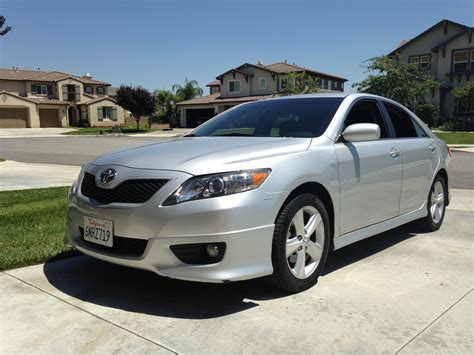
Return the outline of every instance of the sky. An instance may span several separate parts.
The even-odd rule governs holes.
[[[412,38],[442,19],[446,19],[474,26],[474,0],[374,0],[334,1],[266,0],[177,0],[173,1],[131,0],[56,1],[50,0],[0,0],[0,15],[7,17],[7,24],[14,28],[5,36],[0,38],[0,68],[18,67],[24,69],[56,70],[79,75],[89,73],[96,79],[108,82],[115,86],[122,84],[140,85],[150,90],[169,89],[176,83],[182,84],[186,78],[197,80],[202,89],[219,74],[246,62],[253,63],[260,61],[266,64],[284,61],[350,79],[345,88],[346,92],[352,92],[351,84],[362,80],[366,75],[362,66],[364,60],[390,52],[403,40]]]

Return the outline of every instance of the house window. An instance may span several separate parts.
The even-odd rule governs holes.
[[[287,88],[288,84],[288,79],[281,79],[280,82],[280,86],[281,90],[283,90]]]
[[[326,79],[321,79],[321,87],[324,89],[328,89],[328,80]]]
[[[418,66],[420,58],[419,56],[410,56],[409,59],[409,64],[417,64]]]
[[[453,55],[453,72],[456,73],[460,73],[467,72],[468,66],[468,51],[466,50],[458,50],[460,51],[455,51]]]
[[[219,87],[211,87],[211,94],[219,93]]]
[[[97,87],[96,91],[98,95],[103,95],[105,94],[105,90],[104,87]]]
[[[240,92],[240,80],[230,80],[229,83],[229,92],[234,93],[236,93]]]
[[[36,91],[37,95],[48,95],[48,86],[46,85],[38,85],[37,83],[36,87]]]
[[[103,107],[102,110],[103,114],[102,118],[105,119],[112,119],[112,107]]]
[[[411,56],[409,58],[409,64],[413,64],[417,66],[419,69],[424,70],[429,70],[431,67],[431,55],[429,54],[425,54],[427,55],[423,55]]]
[[[474,73],[474,50],[471,50],[470,55],[470,72],[473,73]]]
[[[429,70],[431,67],[431,55],[424,55],[420,56],[420,62],[419,66],[421,70]]]
[[[93,92],[93,88],[90,86],[85,86],[85,87],[84,89],[87,94],[92,94]]]
[[[115,121],[117,120],[117,109],[116,107],[112,107],[102,106],[104,107],[99,107],[97,108],[98,112],[98,116],[97,116],[99,121],[103,121],[105,119],[109,119]]]
[[[266,78],[260,78],[259,81],[259,89],[266,89]]]

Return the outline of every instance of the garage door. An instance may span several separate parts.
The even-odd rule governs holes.
[[[58,110],[56,109],[40,109],[39,111],[40,123],[40,127],[59,127]]]
[[[28,116],[26,108],[0,108],[0,128],[27,128],[27,118]]]

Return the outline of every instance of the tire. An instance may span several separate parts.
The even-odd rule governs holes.
[[[330,240],[330,221],[325,205],[317,196],[309,193],[304,193],[289,201],[280,212],[276,220],[272,248],[272,261],[274,272],[267,280],[274,286],[288,292],[294,293],[303,291],[315,285],[324,267],[329,252]],[[306,232],[311,227],[311,231]]]
[[[441,226],[443,222],[445,214],[447,194],[446,182],[444,180],[440,175],[437,175],[430,189],[428,196],[428,202],[427,207],[428,215],[425,217],[419,220],[420,227],[428,232],[432,232],[438,230]]]

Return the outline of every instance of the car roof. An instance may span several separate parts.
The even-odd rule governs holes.
[[[354,99],[362,97],[381,99],[389,100],[389,99],[376,95],[364,93],[315,93],[313,94],[305,94],[297,95],[281,96],[270,98],[264,99],[261,101],[274,100],[301,99],[314,98],[349,98]]]

